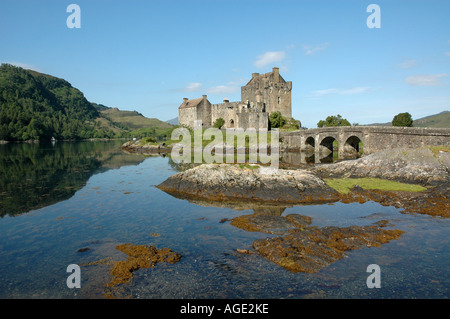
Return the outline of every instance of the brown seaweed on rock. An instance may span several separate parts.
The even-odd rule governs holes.
[[[115,247],[129,256],[126,260],[124,260],[115,262],[109,273],[113,276],[112,281],[106,285],[107,287],[111,287],[128,282],[133,276],[133,272],[141,268],[145,268],[154,267],[155,264],[159,262],[176,263],[181,259],[181,255],[172,251],[171,249],[167,248],[158,249],[153,246],[137,245],[128,243],[126,244],[119,245]]]
[[[397,239],[405,232],[400,230],[386,230],[381,228],[387,225],[387,221],[381,221],[376,224],[362,227],[358,226],[343,227],[343,228],[331,226],[321,228],[313,227],[298,228],[290,230],[287,235],[273,238],[260,239],[253,241],[253,248],[261,255],[284,268],[293,272],[303,272],[314,273],[344,257],[345,253],[351,250],[374,246],[377,247],[394,239]]]

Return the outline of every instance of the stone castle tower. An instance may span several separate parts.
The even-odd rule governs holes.
[[[179,124],[193,127],[195,120],[201,120],[204,127],[211,127],[218,118],[223,118],[225,122],[223,128],[253,128],[257,129],[264,128],[268,128],[268,119],[270,114],[276,111],[280,111],[283,116],[287,118],[292,118],[292,108],[291,99],[292,81],[285,81],[279,73],[279,68],[274,67],[272,72],[263,74],[253,73],[251,79],[246,85],[241,87],[241,102],[229,102],[227,98],[221,104],[211,104],[208,100],[205,94],[202,98],[192,99],[183,98],[183,102],[179,107]]]

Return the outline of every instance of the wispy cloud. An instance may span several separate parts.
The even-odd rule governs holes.
[[[445,52],[445,56],[446,55],[450,57],[450,51],[446,51],[448,52]]]
[[[184,89],[184,91],[191,92],[197,91],[202,88],[202,84],[198,82],[192,82],[188,84]]]
[[[411,67],[417,66],[417,62],[419,61],[415,60],[408,60],[406,61],[405,61],[397,65],[399,68],[406,69],[413,68]]]
[[[259,68],[263,68],[273,63],[282,61],[285,57],[285,52],[283,51],[269,51],[260,56],[258,56],[256,61],[255,61],[254,65]]]
[[[319,51],[324,50],[330,45],[327,43],[322,43],[324,44],[316,45],[303,45],[304,53],[306,55],[312,55]]]
[[[440,81],[440,79],[447,76],[449,74],[443,73],[439,74],[429,75],[416,75],[407,77],[405,80],[408,84],[415,86],[440,86],[444,84]]]
[[[312,94],[313,96],[317,97],[334,94],[341,95],[349,95],[365,93],[371,91],[370,87],[355,87],[353,88],[347,89],[333,88],[313,91]]]

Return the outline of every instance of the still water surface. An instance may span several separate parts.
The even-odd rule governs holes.
[[[131,281],[116,288],[113,293],[118,298],[426,298],[448,298],[450,283],[450,225],[447,219],[415,214],[402,214],[400,210],[393,207],[384,207],[374,202],[345,204],[341,203],[288,207],[283,210],[282,215],[294,213],[312,217],[312,225],[320,227],[331,225],[342,227],[354,225],[365,226],[386,218],[398,229],[406,231],[400,238],[382,246],[350,251],[346,257],[314,274],[292,273],[256,254],[238,254],[236,249],[249,249],[255,239],[271,236],[267,234],[241,230],[221,220],[254,212],[246,208],[206,206],[175,198],[154,187],[177,172],[177,168],[168,157],[151,157],[123,153],[120,149],[121,142],[83,142],[79,143],[57,143],[53,145],[20,144],[0,145],[0,298],[104,298],[109,277],[109,265],[81,266],[81,289],[69,289],[65,282],[70,274],[65,271],[69,264],[82,265],[107,258],[115,260],[125,259],[125,255],[114,248],[124,243],[153,245],[158,248],[167,247],[183,255],[181,261],[175,264],[158,263],[155,267],[136,271]],[[369,264],[379,264],[381,271],[381,288],[368,289],[365,281],[369,275],[366,271]]]

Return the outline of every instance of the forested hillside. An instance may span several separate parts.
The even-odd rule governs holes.
[[[12,140],[49,139],[53,136],[57,139],[78,139],[96,137],[97,129],[94,124],[94,119],[100,115],[95,108],[83,95],[80,91],[74,88],[65,80],[6,64],[1,64],[0,69],[0,140]]]
[[[117,118],[112,118],[111,108],[90,102],[85,98],[82,92],[75,88],[66,80],[3,63],[0,67],[0,140],[13,141],[38,140],[49,140],[53,137],[58,140],[73,140],[95,138],[140,137],[150,136],[160,139],[166,136],[171,126],[156,119],[148,119],[140,115],[140,127],[131,127],[128,122],[124,122]]]

